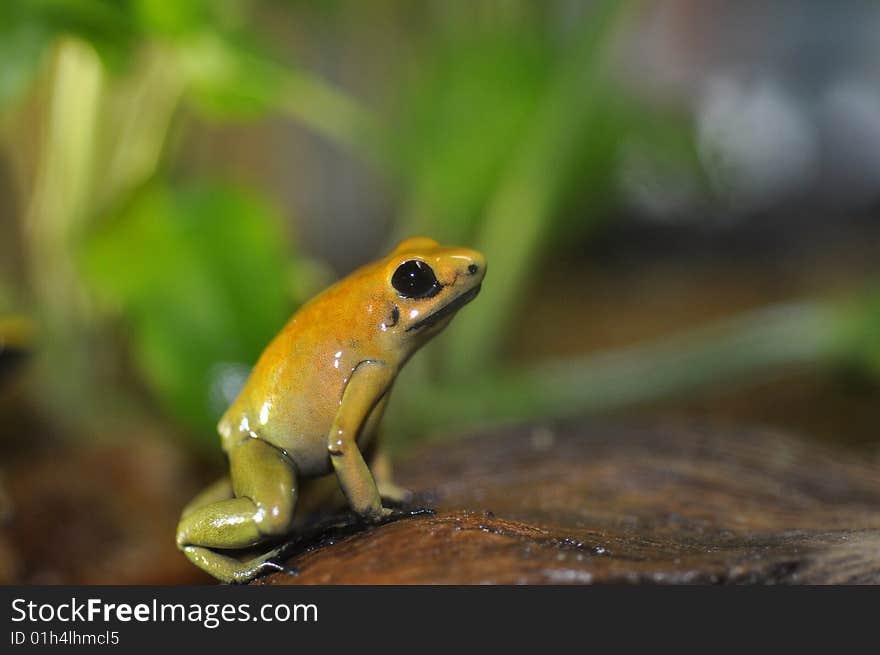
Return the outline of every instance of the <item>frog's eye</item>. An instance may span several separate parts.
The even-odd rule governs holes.
[[[432,296],[439,292],[440,285],[431,267],[424,262],[417,260],[409,260],[400,265],[392,276],[391,283],[395,290],[402,296],[406,298],[424,298]]]

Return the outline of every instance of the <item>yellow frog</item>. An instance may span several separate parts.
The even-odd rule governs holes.
[[[278,548],[246,562],[224,552],[250,547],[278,539],[301,525],[310,512],[331,502],[329,494],[341,489],[354,512],[372,522],[389,514],[381,499],[400,500],[405,493],[390,482],[387,462],[373,441],[396,375],[412,354],[449,324],[456,312],[477,295],[486,271],[485,258],[475,250],[442,246],[432,239],[419,237],[404,240],[387,257],[356,270],[301,307],[263,352],[241,392],[219,422],[218,429],[230,468],[230,475],[207,488],[185,507],[177,531],[177,545],[192,562],[223,582],[244,582],[267,570],[279,567],[271,561],[282,549]]]

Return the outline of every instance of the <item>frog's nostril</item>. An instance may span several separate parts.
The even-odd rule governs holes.
[[[470,264],[467,268],[468,274],[473,275],[477,273],[479,269],[479,266],[475,264]]]

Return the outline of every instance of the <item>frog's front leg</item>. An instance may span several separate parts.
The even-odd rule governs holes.
[[[196,501],[214,501],[198,506],[195,501],[187,507],[178,525],[177,545],[192,562],[215,577],[226,582],[244,582],[254,577],[267,567],[273,567],[270,560],[274,552],[245,562],[217,552],[213,549],[239,549],[256,545],[269,538],[286,533],[291,525],[297,494],[297,482],[294,467],[281,451],[260,439],[248,438],[229,450],[231,490],[233,497],[221,498],[229,492],[220,482],[196,498]]]
[[[333,466],[344,493],[352,509],[365,518],[376,521],[392,511],[384,508],[374,479],[357,444],[357,437],[372,410],[387,392],[396,374],[394,368],[378,361],[364,360],[355,368],[344,390],[340,405],[328,436],[328,448]]]

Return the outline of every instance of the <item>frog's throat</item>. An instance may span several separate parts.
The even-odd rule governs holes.
[[[475,298],[481,289],[481,284],[480,284],[460,295],[428,316],[415,323],[406,329],[407,332],[424,328],[434,325],[444,318],[454,313],[460,308]]]

